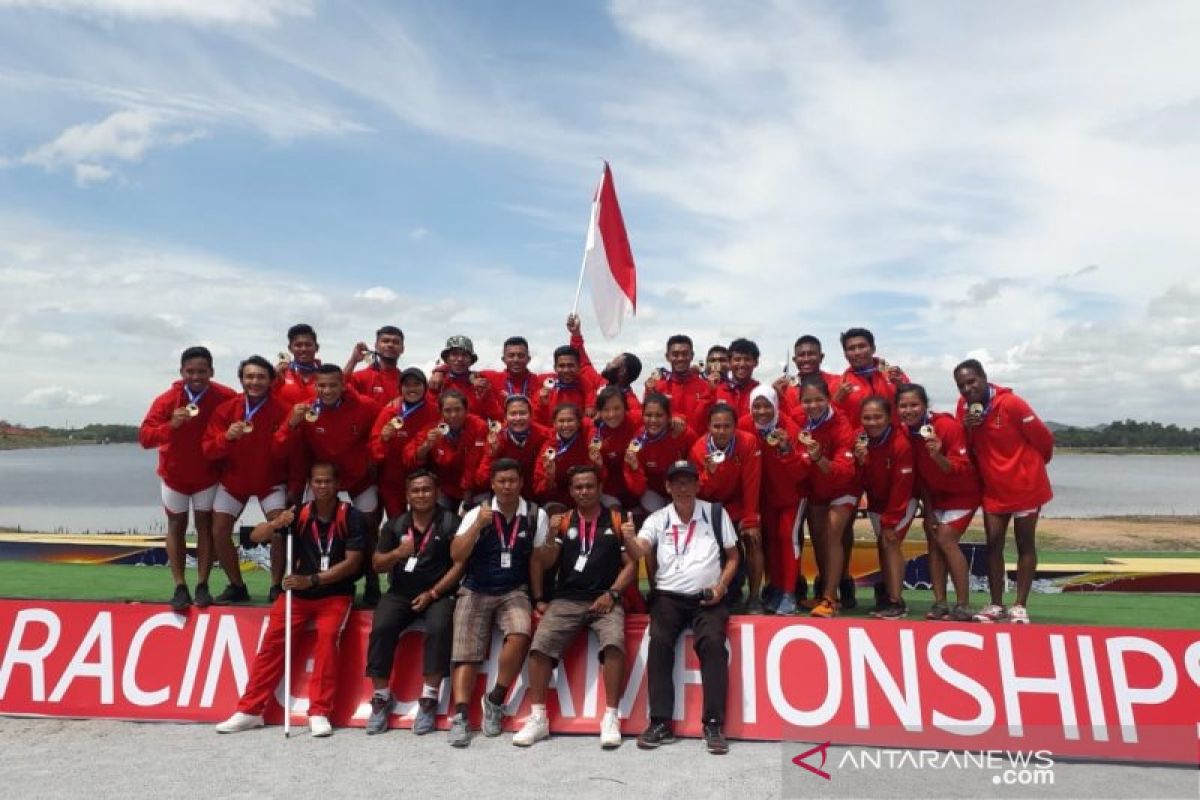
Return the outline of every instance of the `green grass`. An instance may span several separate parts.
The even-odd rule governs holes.
[[[0,596],[15,598],[101,600],[135,602],[167,602],[173,589],[166,567],[54,564],[0,561]],[[1030,601],[1031,614],[1036,622],[1048,623],[1194,629],[1200,619],[1200,595],[1097,592],[1084,593],[1034,594]],[[255,602],[265,603],[269,582],[268,573],[253,569],[243,574]],[[933,601],[929,591],[907,591],[906,596],[912,618],[921,619]],[[1043,553],[1042,558],[1100,561],[1105,553]],[[859,589],[860,608],[843,613],[847,617],[864,617],[872,601],[870,589]],[[213,593],[217,594],[225,585],[224,575],[216,570],[210,580]],[[971,598],[972,606],[978,609],[988,601],[985,593],[974,593]],[[195,586],[195,570],[188,570],[187,579],[190,587]]]

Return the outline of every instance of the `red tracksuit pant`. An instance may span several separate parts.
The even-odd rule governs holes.
[[[801,512],[806,502],[802,500],[799,504],[783,507],[764,506],[761,511],[763,525],[764,553],[766,561],[766,570],[769,583],[787,593],[793,592],[800,573],[800,560],[798,556]]]
[[[309,684],[309,716],[330,716],[336,691],[338,643],[350,610],[352,597],[343,595],[314,599],[303,599],[293,595],[292,622],[293,646],[309,621],[313,621],[317,629],[313,653],[313,671]],[[237,710],[249,714],[262,715],[283,675],[284,664],[285,612],[285,595],[281,594],[271,608],[267,630],[253,664],[248,685],[239,702]]]

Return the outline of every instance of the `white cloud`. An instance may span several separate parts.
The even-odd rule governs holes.
[[[355,293],[356,298],[382,303],[392,303],[396,301],[398,296],[394,291],[385,287],[376,286]]]
[[[410,240],[417,241],[423,240],[429,235],[430,231],[424,227],[415,227],[409,231],[408,235]]]
[[[275,25],[284,17],[312,16],[314,4],[312,0],[0,0],[0,7],[50,10],[55,12],[79,14],[86,16],[109,16],[153,20],[173,20],[201,24],[230,24],[243,23],[259,25]]]
[[[74,125],[61,132],[54,140],[30,149],[19,161],[24,164],[39,166],[52,173],[68,166],[73,169],[77,183],[83,186],[108,180],[116,174],[114,169],[102,162],[138,163],[151,148],[180,145],[204,135],[200,130],[171,130],[173,122],[161,113],[147,109],[116,111],[99,122]]]
[[[48,386],[31,390],[20,399],[19,404],[26,406],[34,406],[47,409],[84,408],[95,406],[101,403],[106,399],[106,395],[98,393],[86,393],[60,386]]]

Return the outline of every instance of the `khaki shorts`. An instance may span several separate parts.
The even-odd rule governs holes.
[[[453,619],[453,639],[451,661],[456,662],[482,662],[490,644],[493,621],[506,637],[512,635],[531,635],[531,606],[527,592],[523,587],[498,595],[474,592],[464,586],[459,591]]]
[[[604,648],[613,647],[625,654],[625,619],[622,605],[618,601],[609,613],[596,616],[589,615],[588,610],[593,604],[589,601],[558,599],[551,601],[546,612],[540,620],[530,649],[555,660],[559,658],[582,629],[589,628],[597,635],[602,660]]]

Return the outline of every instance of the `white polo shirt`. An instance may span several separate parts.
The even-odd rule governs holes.
[[[713,586],[718,582],[721,572],[720,551],[712,523],[712,506],[708,501],[696,500],[692,520],[681,520],[673,503],[651,514],[645,521],[639,533],[639,538],[655,547],[658,565],[656,588],[662,591],[693,595]],[[728,513],[722,508],[722,547],[726,549],[735,547],[737,542],[736,532]],[[692,530],[689,542],[689,526]]]
[[[464,515],[456,532],[456,536],[464,535],[474,523],[481,511],[486,506],[488,513],[501,511],[498,502],[493,495],[489,500],[474,507]],[[548,534],[549,523],[547,514],[543,508],[538,507],[538,516],[535,523],[533,547],[540,547],[544,545]],[[519,501],[517,512],[517,516],[528,516],[529,510],[529,504],[523,496]]]

